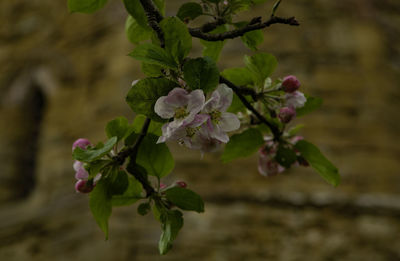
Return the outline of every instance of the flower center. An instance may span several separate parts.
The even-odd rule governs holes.
[[[197,130],[197,128],[187,127],[186,130],[186,136],[191,138],[192,137],[194,136]]]
[[[180,119],[184,118],[188,115],[190,114],[187,112],[185,107],[179,107],[175,109],[175,115],[174,117],[178,119]]]
[[[221,114],[223,114],[219,111],[215,110],[209,113],[209,114],[211,118],[212,122],[216,123],[215,124],[219,123],[220,117],[221,119]]]

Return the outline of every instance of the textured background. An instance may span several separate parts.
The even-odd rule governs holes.
[[[300,120],[306,124],[302,134],[317,145],[340,169],[343,183],[337,188],[330,187],[311,169],[295,168],[285,174],[272,178],[264,178],[257,173],[255,156],[224,165],[218,161],[218,154],[208,155],[201,161],[199,153],[171,144],[171,148],[176,158],[176,167],[169,181],[182,179],[206,199],[206,212],[202,215],[187,213],[184,227],[169,254],[160,258],[157,252],[157,243],[160,233],[159,224],[149,216],[137,216],[135,206],[115,209],[110,221],[110,240],[106,241],[89,212],[87,196],[75,193],[70,144],[78,137],[86,137],[93,141],[105,140],[104,127],[106,122],[120,114],[132,119],[133,115],[123,100],[133,80],[142,77],[138,63],[125,55],[134,48],[126,39],[124,33],[125,12],[120,1],[110,1],[106,8],[92,15],[68,14],[65,1],[40,0],[2,0],[0,6],[0,260],[374,260],[400,260],[400,148],[399,139],[400,127],[398,114],[400,97],[400,2],[396,0],[308,0],[284,1],[278,14],[284,16],[296,15],[301,27],[276,25],[263,31],[266,40],[259,50],[274,54],[280,63],[274,77],[281,77],[287,74],[296,74],[301,81],[304,92],[324,98],[324,105],[320,110]],[[220,69],[242,65],[242,54],[251,54],[238,39],[226,44],[219,65]],[[243,18],[269,14],[271,1],[253,11],[244,13]],[[172,15],[182,1],[167,1],[168,15]],[[200,55],[201,49],[198,40],[194,40],[193,56]]]

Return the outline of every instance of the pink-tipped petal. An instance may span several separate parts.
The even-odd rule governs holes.
[[[78,169],[76,173],[75,174],[75,178],[78,180],[82,179],[83,180],[87,180],[89,176],[89,173],[82,167],[83,168]]]
[[[84,150],[90,145],[91,145],[91,143],[88,139],[82,138],[77,139],[73,144],[72,147],[72,151],[74,151],[76,147],[79,147]]]

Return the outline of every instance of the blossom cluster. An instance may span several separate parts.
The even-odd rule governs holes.
[[[278,111],[278,117],[282,123],[287,124],[295,118],[296,114],[296,109],[303,107],[306,101],[306,98],[302,92],[298,91],[301,85],[299,80],[294,75],[289,75],[284,78],[278,90],[284,91],[282,99],[283,102],[277,107]],[[268,176],[276,175],[284,171],[285,167],[279,164],[276,159],[276,156],[280,142],[274,141],[273,137],[265,136],[264,139],[266,142],[259,150],[258,170],[261,175]],[[300,136],[294,136],[287,141],[287,144],[292,150],[295,143],[303,138]],[[297,164],[307,166],[308,164],[305,160],[298,155],[297,151]]]
[[[259,173],[264,176],[273,176],[285,171],[286,168],[278,163],[276,159],[276,155],[278,151],[279,142],[274,141],[272,137],[267,135],[263,139],[267,142],[259,150],[259,154],[258,169]],[[294,164],[296,165],[309,166],[308,162],[302,157],[301,157],[300,153],[293,148],[295,144],[304,138],[301,136],[293,136],[287,140],[287,146],[292,149],[296,152],[297,160]]]
[[[76,172],[75,177],[77,181],[75,185],[75,189],[77,192],[84,193],[88,193],[92,191],[94,187],[101,177],[101,173],[97,174],[95,178],[90,180],[89,178],[89,174],[85,168],[84,167],[83,162],[77,160],[73,163],[73,167]],[[84,150],[88,148],[87,147],[92,145],[90,141],[86,139],[82,138],[80,138],[73,143],[72,150],[73,151],[78,147]]]
[[[233,94],[232,90],[224,84],[220,84],[216,90],[211,95],[210,99],[206,100],[203,91],[199,89],[189,92],[182,88],[176,88],[169,92],[168,96],[163,96],[158,99],[153,110],[162,118],[171,120],[162,126],[162,136],[158,139],[157,143],[161,143],[170,140],[176,140],[181,144],[193,149],[198,149],[204,152],[210,152],[216,150],[223,143],[227,143],[229,140],[228,132],[236,130],[240,127],[240,122],[238,118],[234,113],[225,112],[232,103]]]

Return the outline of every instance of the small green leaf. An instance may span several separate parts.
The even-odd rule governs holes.
[[[258,53],[254,55],[249,57],[250,56],[245,56],[245,62],[246,66],[253,74],[254,79],[258,86],[263,86],[264,82],[265,79],[270,76],[271,73],[273,72],[277,65],[277,61],[275,57],[273,55],[265,53]]]
[[[291,149],[280,145],[276,154],[275,158],[279,164],[285,167],[286,168],[290,168],[291,165],[296,162],[297,158],[295,151],[294,151]]]
[[[148,25],[147,18],[144,10],[139,0],[123,0],[125,7],[125,8],[128,12],[137,22],[141,27],[146,28],[150,28]]]
[[[137,115],[134,120],[132,124],[132,128],[135,133],[140,133],[141,131],[146,118],[146,116],[142,115]],[[151,122],[148,129],[148,133],[151,133],[158,136],[161,136],[162,134],[161,128],[163,124],[158,122],[152,121]]]
[[[138,46],[128,55],[140,61],[142,61],[151,64],[167,67],[172,69],[176,69],[177,65],[170,55],[167,54],[164,49],[156,45],[148,43],[146,43]]]
[[[124,206],[131,205],[138,201],[138,200],[142,198],[141,194],[143,189],[141,184],[132,176],[128,176],[128,185],[126,189],[122,195],[114,195],[112,198],[112,205],[115,206]]]
[[[276,11],[277,11],[278,8],[281,2],[281,0],[277,0],[274,4],[273,6],[271,15],[274,16]]]
[[[299,132],[305,125],[303,124],[299,124],[289,130],[288,133],[289,136],[293,136]]]
[[[184,65],[184,78],[188,86],[193,90],[198,89],[202,89],[206,93],[210,92],[216,88],[219,82],[219,72],[217,66],[213,60],[207,57],[203,58],[199,58],[188,60]]]
[[[154,111],[154,106],[156,102],[161,96],[165,96],[175,87],[177,87],[177,84],[164,78],[147,78],[141,80],[134,85],[128,93],[126,101],[135,113],[139,114],[143,114],[153,120],[163,122],[164,120],[157,115]]]
[[[195,211],[199,213],[204,212],[204,203],[202,199],[199,195],[192,191],[188,189],[179,187],[174,187],[165,191],[165,195],[167,199],[182,210]]]
[[[105,130],[106,130],[107,137],[110,138],[115,136],[117,137],[117,141],[119,141],[125,137],[129,128],[129,124],[128,120],[124,117],[119,117],[107,123]]]
[[[96,185],[94,189],[90,194],[90,198],[89,205],[92,213],[98,225],[105,234],[106,239],[108,239],[108,220],[111,215],[112,209],[111,198],[107,188],[107,184],[105,180],[101,179]]]
[[[255,31],[251,31],[244,34],[241,38],[244,44],[250,49],[254,51],[258,51],[257,46],[263,43],[264,39],[263,34],[261,30],[253,30]]]
[[[338,169],[324,156],[316,146],[311,143],[304,140],[300,140],[295,144],[295,148],[300,152],[301,156],[305,158],[312,167],[329,183],[334,186],[337,186],[340,182],[340,177]]]
[[[181,64],[183,60],[189,53],[192,47],[192,38],[188,31],[187,27],[179,18],[175,17],[169,17],[161,20],[160,26],[164,33],[165,43],[165,48],[166,52],[172,56],[177,64]]]
[[[141,65],[141,69],[143,73],[147,76],[152,77],[156,77],[163,76],[162,70],[165,69],[161,66],[156,64],[151,64],[144,62],[142,62]]]
[[[185,21],[187,19],[193,20],[204,13],[203,12],[201,5],[197,3],[193,2],[187,2],[189,3],[184,3],[179,9],[177,15],[182,21]]]
[[[323,99],[318,97],[313,97],[306,95],[307,100],[303,107],[296,109],[296,116],[299,117],[303,116],[321,107],[322,103],[323,103]]]
[[[253,82],[252,74],[250,70],[249,69],[244,67],[239,67],[241,68],[230,68],[226,69],[222,72],[222,76],[223,76],[236,85],[241,86],[251,85]]]
[[[151,207],[149,203],[147,202],[145,203],[143,203],[138,206],[137,210],[138,214],[142,215],[143,216],[144,216],[150,212],[151,211]]]
[[[92,13],[102,8],[107,2],[107,0],[68,0],[68,8],[70,12],[71,12]]]
[[[161,213],[160,218],[160,219],[162,223],[162,232],[159,243],[159,251],[161,255],[165,254],[171,249],[173,240],[177,237],[179,231],[182,227],[183,225],[183,221],[182,214],[181,212],[177,210],[172,210],[174,211],[165,211]]]
[[[74,150],[73,154],[73,158],[76,160],[86,162],[91,162],[99,159],[111,151],[111,150],[116,143],[117,141],[117,137],[112,137],[105,143],[103,147],[97,149],[95,148],[89,148],[85,150],[82,149],[78,147]]]
[[[258,129],[251,128],[241,133],[233,135],[228,142],[222,155],[221,160],[226,163],[240,157],[245,157],[249,156],[258,150],[260,146],[264,144],[263,137],[261,133]]]
[[[206,57],[206,56],[211,58],[215,61],[218,61],[219,57],[220,54],[226,42],[226,40],[222,41],[210,41],[202,40],[201,38],[200,43],[204,46],[203,51],[203,56]],[[222,33],[228,31],[228,29],[227,25],[221,25],[209,33],[213,34],[217,34]]]
[[[143,41],[148,40],[151,36],[152,33],[148,27],[144,27],[140,26],[137,22],[132,16],[128,16],[125,25],[125,32],[128,39],[128,40],[134,44],[138,44]]]
[[[139,148],[136,160],[136,163],[143,167],[147,170],[147,174],[161,178],[169,174],[173,169],[175,165],[173,157],[165,143],[156,144],[158,137],[152,134],[148,134],[144,139],[140,147]]]
[[[241,39],[246,46],[250,49],[254,51],[257,51],[257,46],[261,44],[263,41],[264,40],[262,31],[260,30],[256,30],[245,33],[242,37],[241,35]],[[240,28],[244,27],[248,25],[248,22],[236,22],[238,23],[234,23],[235,28]]]
[[[111,195],[120,195],[124,194],[127,189],[129,185],[129,182],[127,174],[123,171],[118,171],[118,169],[115,169],[117,170],[113,173],[114,177],[111,177],[111,181],[110,183],[109,190]]]

